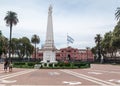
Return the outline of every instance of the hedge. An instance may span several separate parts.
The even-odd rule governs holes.
[[[72,62],[66,63],[62,62],[57,62],[59,63],[55,63],[54,68],[52,63],[51,64],[50,62],[49,67],[47,67],[47,65],[45,62],[44,67],[41,68],[46,68],[44,69],[49,68],[53,68],[57,69],[61,68],[66,69],[67,68],[68,69],[72,68],[70,69],[77,68],[89,68],[90,67],[90,63],[88,62],[76,62],[78,63]],[[41,63],[40,63],[36,62],[38,63],[34,62],[15,62],[13,65],[13,66],[19,68],[17,67],[24,68],[34,68],[34,65],[37,64],[43,64]]]

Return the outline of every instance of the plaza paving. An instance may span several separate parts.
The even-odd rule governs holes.
[[[3,64],[0,64],[0,86],[120,86],[120,66],[114,65],[108,65],[92,64],[91,68],[83,69],[27,69],[13,68],[13,72],[9,72],[5,73],[3,69]]]

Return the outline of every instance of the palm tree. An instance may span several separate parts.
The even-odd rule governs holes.
[[[120,20],[120,7],[118,7],[116,11],[115,16],[117,20]]]
[[[97,34],[95,38],[95,42],[97,47],[98,57],[98,61],[100,61],[101,57],[101,48],[100,43],[102,40],[102,36],[101,38],[100,34]]]
[[[10,27],[10,35],[9,48],[9,58],[11,61],[11,42],[12,32],[12,28],[14,24],[15,26],[18,22],[17,14],[15,12],[9,11],[8,10],[7,14],[4,19],[6,21],[6,25]]]
[[[40,39],[39,36],[38,36],[35,34],[34,34],[31,39],[31,41],[34,45],[35,43],[35,59],[36,57],[36,44],[39,44],[40,43]]]

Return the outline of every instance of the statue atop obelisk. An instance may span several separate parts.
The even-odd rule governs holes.
[[[56,49],[54,45],[54,39],[53,32],[53,28],[52,15],[52,7],[50,4],[48,11],[48,17],[47,26],[46,39],[45,43],[43,47],[43,61],[41,62],[46,63],[52,63],[56,62],[56,50],[55,52]]]

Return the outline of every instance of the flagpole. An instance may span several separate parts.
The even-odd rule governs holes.
[[[68,39],[68,32],[67,34],[67,41],[66,39],[67,45],[67,49],[68,47],[68,42],[69,44]],[[65,60],[67,61],[68,53],[66,50],[67,54],[66,52],[66,56]]]
[[[67,38],[66,43],[67,41],[67,48],[68,46],[68,42],[69,44],[68,39],[68,32],[67,34]]]

